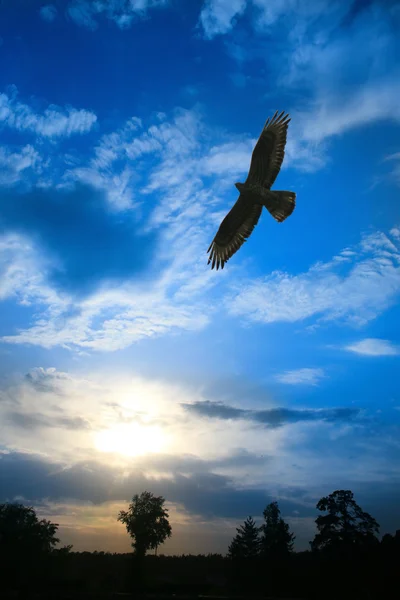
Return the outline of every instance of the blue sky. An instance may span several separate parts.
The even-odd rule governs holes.
[[[20,499],[60,524],[61,541],[82,549],[127,550],[130,541],[114,517],[134,493],[149,489],[167,497],[174,533],[164,552],[225,551],[239,521],[251,514],[258,520],[266,503],[277,499],[302,549],[312,537],[318,498],[339,488],[353,489],[359,503],[381,523],[381,533],[400,527],[397,509],[400,496],[399,445],[400,285],[400,39],[400,4],[393,1],[196,0],[63,0],[47,3],[4,0],[0,9],[0,423],[0,499]],[[291,114],[284,164],[274,187],[297,192],[296,211],[281,225],[264,212],[250,239],[220,272],[210,271],[206,251],[221,221],[238,196],[233,184],[245,179],[253,147],[265,121],[278,109]]]

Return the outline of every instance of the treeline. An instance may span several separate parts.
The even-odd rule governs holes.
[[[217,554],[202,555],[160,556],[146,554],[151,548],[155,551],[172,532],[163,497],[157,497],[149,492],[134,496],[127,511],[121,511],[117,518],[124,523],[132,540],[133,552],[124,554],[101,552],[74,552],[71,546],[57,547],[59,540],[56,536],[58,525],[44,519],[39,520],[33,508],[13,503],[0,504],[0,546],[1,592],[19,591],[24,599],[29,592],[40,591],[42,597],[60,597],[94,593],[98,597],[112,597],[113,592],[123,592],[193,595],[213,595],[295,598],[350,598],[375,599],[399,595],[398,572],[400,561],[400,529],[395,535],[387,534],[379,540],[379,525],[373,517],[361,509],[350,490],[338,490],[318,501],[317,508],[320,513],[316,520],[316,533],[307,552],[294,552],[293,547],[295,537],[281,515],[278,503],[274,501],[265,507],[260,527],[250,516],[238,528],[225,557]]]

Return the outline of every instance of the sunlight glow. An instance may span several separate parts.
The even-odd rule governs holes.
[[[138,456],[150,453],[156,453],[165,450],[166,442],[166,437],[160,427],[156,426],[144,426],[136,423],[118,425],[101,431],[96,434],[95,441],[96,448],[101,452],[116,453],[128,456]]]

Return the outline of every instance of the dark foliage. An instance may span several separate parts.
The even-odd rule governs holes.
[[[44,520],[38,521],[34,509],[10,504],[0,505],[0,536],[2,597],[7,598],[7,590],[19,590],[22,598],[36,590],[41,593],[36,598],[112,598],[117,593],[132,592],[132,582],[145,581],[143,592],[161,599],[175,595],[186,598],[202,595],[276,598],[331,599],[372,600],[396,596],[398,588],[398,566],[400,562],[400,530],[393,535],[385,534],[379,542],[376,536],[379,524],[357,505],[351,492],[339,490],[318,502],[318,509],[327,513],[316,518],[318,530],[315,539],[320,542],[322,533],[324,543],[313,544],[313,551],[292,552],[293,536],[281,517],[278,505],[273,502],[265,508],[263,527],[258,528],[251,516],[238,528],[227,558],[217,554],[170,556],[141,555],[141,563],[133,562],[132,553],[114,554],[103,552],[73,552],[70,547],[55,549],[57,525]],[[269,535],[266,553],[260,545],[260,541]],[[320,520],[330,515],[330,520]],[[278,548],[275,555],[271,548]]]
[[[0,563],[2,571],[2,584],[4,588],[11,588],[17,580],[20,586],[26,585],[43,576],[47,561],[53,549],[59,540],[56,536],[58,525],[44,519],[39,520],[33,508],[16,503],[0,504]]]
[[[285,522],[281,516],[280,510],[277,502],[272,502],[266,506],[263,512],[264,522],[261,528],[262,535],[261,542],[261,551],[264,556],[269,559],[280,558],[286,557],[293,549],[293,545],[295,537],[289,530],[289,525]]]
[[[135,554],[139,557],[144,556],[149,549],[156,549],[164,542],[166,538],[171,536],[171,527],[169,523],[167,510],[164,507],[165,499],[161,496],[157,497],[150,492],[144,491],[140,496],[136,494],[130,503],[128,511],[119,511],[118,520],[125,524],[128,532],[132,539],[132,544]]]
[[[246,519],[243,525],[236,529],[237,533],[229,547],[228,552],[228,557],[235,559],[253,559],[259,556],[260,550],[260,543],[259,530],[251,516]]]
[[[360,551],[373,545],[378,542],[379,526],[375,519],[365,512],[361,508],[355,501],[353,493],[349,490],[337,490],[328,496],[321,499],[317,505],[317,509],[328,514],[317,516],[316,523],[318,531],[311,545],[312,550],[328,551],[332,553]]]

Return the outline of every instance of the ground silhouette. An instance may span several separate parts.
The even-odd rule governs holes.
[[[154,595],[158,598],[172,598],[174,594],[186,598],[200,595],[234,597],[327,599],[347,598],[369,600],[393,596],[394,590],[398,589],[398,566],[400,558],[400,529],[394,535],[386,533],[379,541],[379,526],[373,517],[361,509],[350,490],[337,490],[318,501],[316,508],[321,514],[316,516],[317,531],[308,551],[298,552],[293,551],[294,536],[280,514],[278,503],[274,502],[265,507],[260,527],[251,516],[239,527],[226,556],[218,554],[169,556],[146,554],[146,550],[157,547],[171,532],[163,497],[155,497],[149,491],[134,497],[128,511],[122,511],[115,517],[124,522],[133,540],[133,552],[122,554],[103,552],[75,552],[71,546],[58,547],[57,524],[38,519],[34,508],[15,503],[0,504],[0,536],[1,594],[5,597],[28,597],[34,594],[36,598],[110,598],[124,591],[130,598]]]

